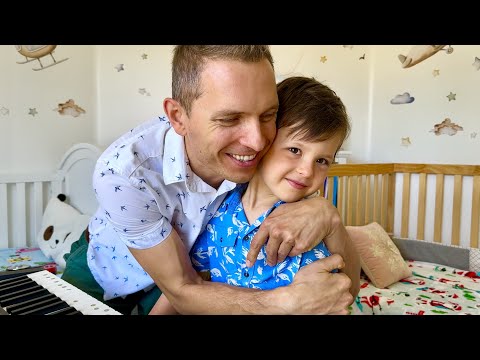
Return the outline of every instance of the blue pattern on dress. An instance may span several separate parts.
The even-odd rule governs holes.
[[[290,284],[300,268],[314,261],[331,255],[323,241],[310,251],[293,257],[288,257],[282,262],[274,266],[267,265],[266,243],[261,249],[253,267],[247,268],[245,264],[248,251],[252,239],[265,219],[275,208],[284,203],[280,200],[251,224],[247,220],[241,199],[247,184],[241,184],[229,193],[207,225],[205,229],[199,236],[191,250],[190,255],[193,266],[197,271],[210,271],[212,281],[228,283],[235,286],[262,289],[270,289]]]

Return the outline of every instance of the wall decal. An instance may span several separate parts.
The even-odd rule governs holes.
[[[401,146],[406,146],[407,148],[410,144],[411,146],[411,141],[409,137],[402,137],[401,140]]]
[[[434,129],[430,130],[430,132],[434,132],[436,136],[442,135],[442,134],[451,136],[455,135],[458,131],[463,131],[463,127],[451,122],[451,118],[445,118],[445,119],[442,123],[434,125]]]
[[[455,101],[456,99],[456,94],[455,94],[451,92],[449,93],[451,94],[447,95],[447,97],[449,102],[451,101]]]
[[[477,134],[477,132],[472,132],[470,135],[470,136],[472,139],[476,138]]]
[[[477,71],[480,70],[480,58],[476,57],[475,58],[474,63],[472,65]]]
[[[84,114],[87,112],[79,106],[74,103],[76,102],[72,99],[69,99],[67,102],[63,103],[59,103],[57,108],[52,110],[59,112],[58,113],[61,115],[69,115],[73,117],[77,117],[83,113]]]
[[[37,114],[39,113],[37,112],[36,108],[29,108],[29,110],[28,114],[33,116],[33,117]]]
[[[6,115],[4,116],[9,115],[9,109],[6,108],[2,106],[0,109],[0,114],[4,115]]]
[[[40,65],[40,68],[33,68],[34,71],[43,70],[68,60],[68,57],[57,61],[52,54],[58,45],[15,45],[16,50],[25,57],[25,61],[17,61],[18,64],[23,64],[31,62],[37,60]],[[53,63],[44,66],[40,59],[48,54],[53,59]]]
[[[354,45],[343,45],[344,48],[347,48],[351,50],[353,49]]]
[[[118,64],[114,67],[117,71],[117,72],[124,71],[124,64]]]
[[[440,75],[440,70],[438,69],[434,69],[433,72],[432,71],[434,77],[436,77]]]
[[[141,57],[144,61],[145,60],[148,58],[148,54],[144,53],[141,55]]]
[[[151,96],[150,92],[146,91],[146,88],[139,88],[138,91],[141,95]]]
[[[413,96],[412,98],[408,92],[406,92],[401,95],[397,95],[392,99],[390,101],[391,104],[407,104],[412,103],[415,99]]]
[[[446,45],[416,45],[411,48],[409,52],[406,56],[401,54],[398,57],[401,63],[403,68],[408,68],[413,66],[423,61],[432,56],[441,50],[445,50],[447,54],[451,54],[454,50],[450,45],[447,49],[443,49]]]
[[[321,56],[320,61],[320,62],[325,63],[327,61],[327,57],[325,56]]]
[[[359,60],[365,60],[365,52],[360,58],[359,56]]]

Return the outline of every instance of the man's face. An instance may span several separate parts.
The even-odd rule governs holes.
[[[340,147],[342,140],[340,135],[336,135],[324,141],[310,141],[300,140],[296,134],[288,135],[288,128],[284,127],[278,130],[277,135],[273,144],[268,152],[264,157],[258,169],[257,176],[269,190],[276,197],[286,202],[294,202],[312,194],[320,188],[323,184],[330,166],[333,163],[336,151]]]
[[[185,122],[186,129],[185,142],[190,164],[194,172],[210,185],[217,188],[225,178],[237,183],[243,183],[249,181],[253,175],[259,162],[272,143],[276,133],[276,115],[278,108],[278,100],[274,72],[269,62],[265,60],[254,63],[244,63],[236,61],[225,61],[209,61],[206,65],[201,77],[201,96],[193,102],[190,116]]]

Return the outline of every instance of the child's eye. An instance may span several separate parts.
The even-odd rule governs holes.
[[[300,151],[300,149],[292,147],[292,148],[287,149],[294,154],[298,154]]]
[[[318,158],[317,163],[318,163],[322,165],[327,165],[327,166],[329,165],[329,161],[327,159],[323,158],[319,159]]]

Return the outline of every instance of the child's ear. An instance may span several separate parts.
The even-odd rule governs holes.
[[[181,106],[179,102],[171,98],[166,98],[164,101],[164,111],[168,118],[172,126],[177,133],[182,136],[186,136],[186,128],[185,123],[186,113],[182,106]]]

